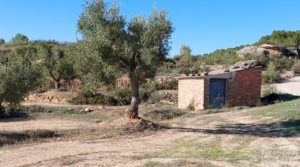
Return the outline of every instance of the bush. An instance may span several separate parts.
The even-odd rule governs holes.
[[[292,70],[295,72],[293,73],[300,74],[300,60],[296,60],[292,68]]]
[[[131,91],[129,87],[122,87],[118,89],[113,93],[113,97],[115,100],[117,105],[126,105],[130,104],[131,100]]]
[[[277,91],[276,87],[272,85],[268,85],[262,92],[262,95],[260,96],[264,97],[269,96],[271,94],[277,93]]]
[[[292,68],[294,61],[293,59],[290,59],[286,56],[283,55],[275,57],[270,57],[270,61],[275,64],[273,65],[278,69],[285,69],[290,70]]]
[[[164,99],[165,99],[165,94],[158,92],[155,92],[151,93],[151,94],[148,100],[148,103],[153,104],[157,102],[159,102]]]
[[[147,89],[149,91],[166,90],[177,90],[178,86],[178,80],[174,79],[172,79],[161,83],[160,82],[156,82],[146,83],[141,86],[143,89]]]
[[[169,106],[162,106],[164,107],[155,108],[151,107],[151,109],[147,111],[143,114],[143,118],[144,117],[151,120],[159,121],[173,119],[181,116],[185,114],[186,113],[182,111],[175,107]]]
[[[112,96],[116,101],[116,105],[129,105],[131,102],[131,91],[129,87],[123,87],[118,89],[117,89]],[[151,97],[152,91],[153,90],[148,90],[144,88],[140,88],[140,98],[141,102],[147,102],[150,97]]]
[[[270,62],[267,68],[267,70],[263,75],[262,77],[263,83],[272,83],[279,82],[280,78],[280,76],[278,72],[276,71],[276,67],[273,62]]]
[[[106,96],[102,94],[89,90],[82,90],[77,97],[74,97],[71,101],[71,103],[76,104],[100,104],[111,105],[115,105],[116,103],[115,99],[109,96]]]

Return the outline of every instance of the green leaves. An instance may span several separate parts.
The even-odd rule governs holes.
[[[147,20],[143,17],[135,17],[127,23],[124,16],[120,14],[118,6],[114,5],[109,9],[103,0],[99,0],[86,4],[78,22],[78,30],[81,34],[83,38],[82,44],[86,45],[85,49],[87,58],[92,55],[99,57],[99,61],[103,61],[101,67],[97,70],[104,70],[104,72],[109,69],[118,69],[112,74],[117,75],[116,72],[121,73],[138,72],[154,71],[162,60],[164,60],[170,48],[169,45],[169,39],[173,30],[171,22],[167,17],[165,11],[160,11],[154,10],[151,16]]]
[[[71,49],[71,48],[73,44],[66,44],[62,45],[47,43],[43,43],[40,48],[39,53],[44,65],[46,71],[46,75],[47,75],[52,78],[56,85],[56,89],[59,89],[61,85],[62,80],[66,81],[67,82],[72,79],[76,76],[74,68],[74,54],[73,56],[74,50]]]
[[[22,34],[19,34],[19,33],[13,38],[12,39],[11,43],[17,45],[20,44],[27,44],[29,40],[28,37]]]
[[[271,44],[278,45],[282,47],[294,47],[299,48],[300,46],[300,31],[273,31],[271,35],[266,36],[262,37],[258,43],[259,44]]]
[[[14,104],[18,103],[23,97],[27,93],[38,86],[41,76],[41,67],[39,63],[35,61],[32,61],[31,56],[34,55],[34,49],[30,47],[25,47],[16,50],[12,55],[9,55],[8,63],[4,65],[0,65],[0,106],[4,100],[5,101]],[[30,56],[29,53],[33,53]]]

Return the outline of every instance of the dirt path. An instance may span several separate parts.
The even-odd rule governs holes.
[[[283,83],[277,84],[275,84],[276,88],[279,92],[291,94],[295,96],[300,96],[300,76],[296,77],[295,77]]]
[[[46,107],[63,108],[69,108],[73,109],[80,108],[87,108],[91,107],[98,108],[105,108],[106,110],[110,109],[114,110],[123,109],[127,106],[111,106],[95,105],[82,105],[66,104],[68,103],[64,104],[58,104],[50,103],[34,102],[22,102],[21,105],[24,106],[39,106]]]
[[[182,125],[181,126],[175,125],[170,129],[156,132],[149,135],[139,136],[131,135],[118,138],[95,140],[59,141],[21,146],[9,148],[0,148],[0,166],[12,167],[17,166],[130,166],[142,166],[152,161],[164,163],[170,163],[184,160],[190,163],[196,163],[205,166],[209,164],[212,166],[300,166],[299,147],[300,141],[298,137],[282,138],[284,137],[264,137],[257,135],[245,135],[247,131],[251,131],[251,127],[245,128],[244,134],[228,133],[224,133],[220,130],[220,126],[227,125],[228,123],[238,125],[250,125],[255,124],[257,120],[246,114],[248,111],[232,112],[204,115],[197,113],[187,115],[183,118],[178,119]],[[236,145],[243,147],[245,154],[250,151],[254,151],[249,159],[254,160],[241,160],[237,159],[238,163],[230,161],[231,156],[239,156],[230,152],[231,149],[236,147]],[[217,140],[221,151],[227,148],[230,153],[224,152],[224,155],[211,154],[215,152],[206,152],[211,157],[196,157],[202,149],[215,148]],[[190,145],[189,142],[194,142],[198,143],[201,149],[197,150],[199,148]],[[189,143],[180,144],[182,140]],[[183,154],[186,150],[189,154]],[[179,142],[180,145],[173,145]],[[255,157],[258,153],[260,157]],[[197,154],[194,154],[195,150]]]

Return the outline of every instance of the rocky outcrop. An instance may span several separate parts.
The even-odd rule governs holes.
[[[253,55],[256,54],[257,48],[259,47],[255,46],[247,46],[237,51],[236,54],[241,58],[243,58],[249,55]]]
[[[247,61],[242,61],[235,64],[234,65],[230,66],[228,70],[230,71],[243,70],[254,68],[259,68],[261,67],[261,63],[257,60],[249,60]]]
[[[263,44],[259,46],[247,46],[237,51],[236,54],[241,58],[245,58],[246,56],[253,55],[266,54],[272,56],[277,56],[282,54],[283,55],[289,56],[291,57],[298,56],[298,55],[297,51],[286,49],[288,48],[277,46],[278,45],[267,44]]]

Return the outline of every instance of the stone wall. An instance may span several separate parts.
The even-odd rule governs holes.
[[[204,108],[204,81],[203,77],[185,77],[187,78],[183,78],[179,79],[178,84],[178,107],[181,109],[185,109],[189,107],[189,106],[193,106],[195,109],[196,110],[200,110]]]

